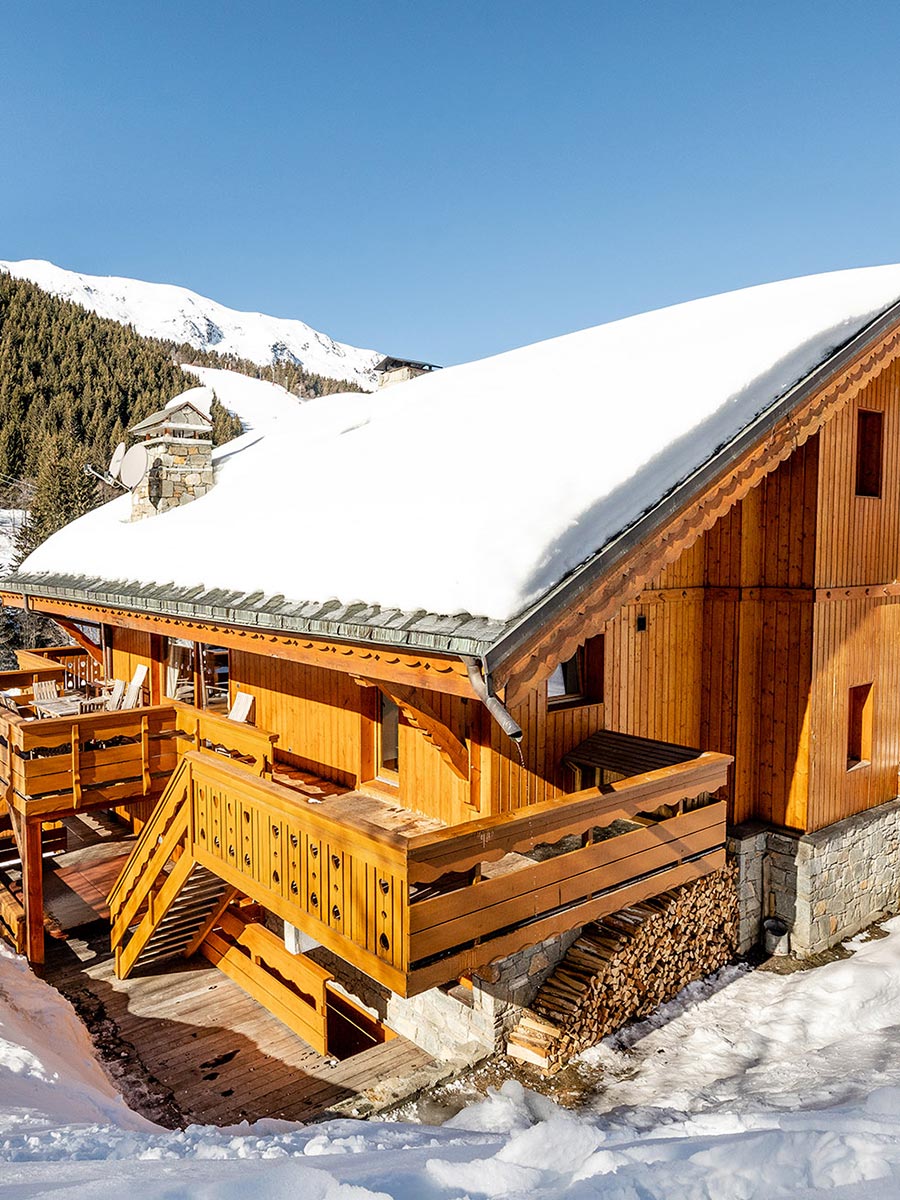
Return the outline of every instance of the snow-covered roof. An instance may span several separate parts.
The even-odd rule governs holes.
[[[424,643],[473,653],[490,644],[585,562],[592,561],[817,367],[900,299],[900,265],[824,274],[760,286],[658,310],[416,378],[377,395],[338,394],[300,404],[234,451],[220,451],[217,484],[209,494],[186,506],[130,524],[130,499],[123,497],[73,522],[38,548],[22,565],[20,576],[55,588],[88,576],[103,595],[143,594],[145,608],[177,595],[243,624],[249,611],[266,613],[263,621],[338,636]]]

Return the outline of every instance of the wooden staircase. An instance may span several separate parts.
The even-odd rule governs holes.
[[[191,763],[181,760],[139,838],[109,898],[112,948],[115,954],[116,976],[125,980],[139,963],[143,966],[179,955],[191,955],[236,893],[234,888],[197,862],[184,849],[188,819],[188,788]]]

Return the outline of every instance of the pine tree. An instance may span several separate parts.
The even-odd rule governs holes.
[[[235,414],[224,407],[214,392],[210,412],[213,427],[212,440],[214,445],[219,446],[239,436],[243,431],[243,426],[240,420]]]

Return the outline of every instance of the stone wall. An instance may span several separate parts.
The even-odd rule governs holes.
[[[759,939],[761,923],[767,917],[779,918],[790,931],[792,952],[803,958],[813,955],[855,933],[878,918],[900,910],[900,799],[896,799],[807,835],[767,830],[749,824],[734,829],[728,844],[739,865],[739,899],[741,907],[741,952],[745,953]]]
[[[343,988],[392,1030],[412,1041],[440,1061],[461,1065],[475,1062],[504,1047],[507,1033],[578,935],[577,930],[525,949],[489,965],[472,975],[472,987],[435,988],[411,998],[400,997],[367,977],[321,947],[309,951],[310,956],[331,970]]]
[[[211,454],[212,442],[206,439],[193,439],[171,437],[146,442],[149,466],[144,478],[132,493],[132,519],[137,520],[190,502],[206,494],[215,483]]]

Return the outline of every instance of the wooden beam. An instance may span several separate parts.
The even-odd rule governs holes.
[[[424,698],[418,695],[410,688],[397,685],[381,685],[381,689],[397,704],[411,726],[419,730],[436,748],[460,779],[469,780],[469,754],[466,746],[440,718]]]
[[[56,622],[72,639],[79,647],[91,656],[101,666],[103,661],[102,647],[89,639],[77,624],[64,618],[56,618]]]
[[[10,807],[10,815],[20,849],[23,874],[23,894],[26,922],[25,953],[32,966],[41,966],[44,961],[44,926],[42,860],[42,827],[40,821],[26,822],[19,813]]]

